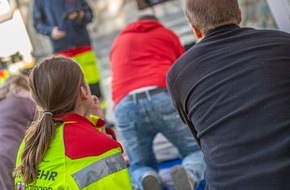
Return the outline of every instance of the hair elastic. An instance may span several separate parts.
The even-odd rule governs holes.
[[[53,113],[50,111],[46,110],[42,112],[44,113],[42,114],[47,115],[47,114],[53,116]]]

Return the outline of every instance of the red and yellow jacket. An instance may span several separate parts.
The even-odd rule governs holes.
[[[41,189],[52,190],[69,189],[73,190],[77,189],[90,190],[131,190],[132,187],[127,167],[122,155],[122,149],[119,143],[98,130],[94,124],[82,116],[75,114],[68,114],[61,116],[64,122],[62,125],[56,126],[56,133],[54,138],[51,143],[49,148],[40,164],[38,166],[38,173],[37,180],[31,184],[24,184],[20,175],[15,178],[15,189],[19,190],[26,189]],[[18,155],[16,166],[19,166],[21,161],[21,154],[25,143],[22,143]]]

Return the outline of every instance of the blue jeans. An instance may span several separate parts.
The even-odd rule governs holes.
[[[203,155],[188,127],[182,122],[176,110],[173,105],[168,92],[165,90],[153,95],[146,94],[148,95],[143,98],[138,98],[133,95],[128,95],[121,100],[116,106],[114,111],[117,124],[117,129],[129,159],[132,181],[137,183],[140,189],[142,178],[148,173],[158,176],[158,165],[153,150],[153,139],[158,132],[162,133],[172,144],[176,146],[183,160],[182,165],[189,170],[191,176],[197,185],[204,179],[205,165],[203,158]]]

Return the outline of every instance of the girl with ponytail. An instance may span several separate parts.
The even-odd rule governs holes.
[[[102,132],[104,124],[104,116],[97,97],[91,95],[90,89],[78,64],[70,59],[58,56],[53,56],[43,60],[33,68],[29,76],[29,82],[30,92],[33,100],[36,104],[38,109],[37,116],[27,131],[23,142],[19,150],[15,171],[14,172],[16,189],[27,188],[60,189],[131,189],[130,181],[127,168],[124,160],[122,156],[122,150],[120,144]]]

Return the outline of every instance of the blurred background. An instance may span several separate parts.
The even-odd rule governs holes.
[[[108,109],[107,120],[114,122],[114,117],[112,113],[112,103],[110,95],[110,83],[111,79],[110,74],[109,54],[112,42],[116,36],[125,25],[137,19],[140,14],[151,13],[158,17],[163,24],[173,30],[178,34],[183,45],[187,48],[196,43],[195,39],[188,22],[183,12],[184,0],[165,0],[157,1],[151,0],[152,6],[147,6],[150,1],[140,0],[88,0],[94,12],[95,17],[94,20],[88,27],[95,52],[98,59],[98,64],[101,69],[102,84],[104,93],[108,103]],[[51,47],[49,41],[43,36],[36,33],[33,26],[32,19],[32,10],[33,0],[9,0],[8,5],[6,0],[0,0],[0,34],[0,81],[11,73],[17,72],[21,69],[29,68],[37,59],[51,54]],[[256,28],[279,29],[278,27],[275,13],[271,9],[271,0],[239,0],[242,9],[243,17],[242,25]],[[278,0],[286,2],[285,7],[290,8],[290,0]]]

